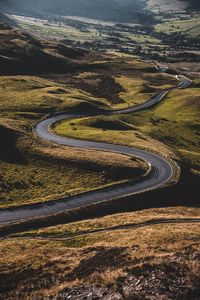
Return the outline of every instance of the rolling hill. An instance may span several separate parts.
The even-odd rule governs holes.
[[[181,1],[186,2],[187,8],[194,9],[198,9],[199,11],[200,7],[200,2],[196,0],[183,0]]]
[[[72,69],[75,65],[75,60],[83,57],[86,51],[84,50],[73,48],[68,47],[62,44],[47,41],[47,40],[37,38],[15,28],[15,29],[1,22],[1,15],[0,18],[0,63],[1,67],[0,74],[6,75],[15,74],[52,73],[50,72],[66,72]]]

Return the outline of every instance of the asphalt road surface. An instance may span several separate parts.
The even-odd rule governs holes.
[[[80,140],[59,136],[58,136],[49,129],[55,122],[66,119],[74,119],[84,115],[61,113],[60,114],[52,115],[41,121],[34,129],[36,136],[44,140],[50,141],[54,143],[78,148],[91,149],[114,152],[128,155],[140,158],[148,162],[151,166],[152,170],[148,176],[144,177],[141,181],[133,182],[86,193],[75,196],[58,199],[44,203],[38,204],[15,208],[5,209],[0,209],[0,224],[2,225],[23,220],[27,220],[38,217],[46,216],[93,204],[118,198],[158,188],[170,181],[173,175],[173,168],[166,158],[160,156],[150,152],[124,146],[104,143]],[[146,102],[140,105],[120,110],[105,113],[106,115],[117,114],[124,114],[137,112],[152,107],[161,101],[172,88],[166,89],[158,93]],[[192,81],[183,76],[177,76],[180,82],[178,86],[177,86],[172,89],[183,88],[188,88]],[[90,114],[85,115],[83,116],[90,116]]]

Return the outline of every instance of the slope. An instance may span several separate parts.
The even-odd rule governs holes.
[[[142,9],[144,7],[145,3],[137,0],[133,2],[129,0],[124,1],[114,0],[107,1],[105,0],[97,1],[99,0],[78,0],[74,1],[70,0],[59,0],[55,1],[51,0],[38,1],[40,0],[31,1],[21,0],[17,1],[11,0],[7,0],[0,4],[0,9],[10,13],[25,14],[32,14],[39,15],[43,14],[45,15],[49,14],[66,15],[72,15],[77,16],[104,19],[112,20],[110,19],[121,20],[125,21],[135,18],[135,12]]]
[[[24,32],[10,27],[0,22],[0,63],[1,67],[0,74],[8,75],[11,74],[16,74],[51,73],[54,69],[54,73],[58,72],[60,73],[70,71],[75,65],[74,60],[78,59],[84,56],[86,52],[82,50],[68,47],[60,44],[39,39],[28,34]]]

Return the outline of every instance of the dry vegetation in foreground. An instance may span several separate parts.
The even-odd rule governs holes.
[[[194,219],[199,217],[200,209],[194,208],[177,207],[179,208],[156,209],[117,215],[48,228],[33,232],[22,233],[20,238],[0,241],[1,257],[1,282],[2,299],[34,299],[32,298],[42,299],[46,296],[60,296],[60,300],[70,296],[75,297],[86,297],[90,294],[99,299],[146,299],[166,297],[170,299],[198,299],[200,294],[199,285],[200,281],[199,274],[200,269],[199,252],[199,241],[200,237],[199,224],[191,223],[173,224],[166,224],[143,226],[136,228],[127,228],[116,230],[111,229],[116,225],[122,225],[133,224],[149,220],[174,219]],[[89,233],[94,230],[109,228],[109,232]],[[83,235],[73,236],[78,233]]]

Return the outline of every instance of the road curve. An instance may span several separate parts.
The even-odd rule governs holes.
[[[170,181],[173,175],[173,170],[171,165],[165,158],[153,153],[146,151],[137,149],[130,147],[105,143],[80,140],[58,136],[49,129],[55,122],[66,119],[77,118],[84,115],[71,114],[69,113],[62,113],[50,116],[38,123],[34,130],[35,133],[39,138],[50,141],[57,144],[80,148],[115,152],[140,158],[148,162],[151,166],[153,170],[149,176],[144,177],[142,181],[128,183],[95,191],[89,192],[75,196],[55,200],[39,204],[25,206],[16,208],[4,209],[0,209],[0,224],[2,225],[19,221],[33,219],[31,218],[46,216],[84,206],[114,199],[158,188]],[[179,85],[173,88],[166,89],[158,93],[146,102],[140,105],[124,109],[104,113],[105,115],[120,114],[134,113],[153,106],[161,101],[170,90],[177,88],[188,88],[192,82],[184,76],[176,76],[180,81]],[[90,116],[90,114],[86,114],[85,116]]]

